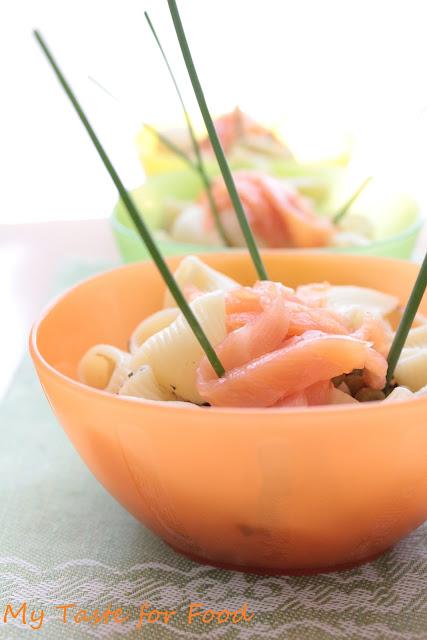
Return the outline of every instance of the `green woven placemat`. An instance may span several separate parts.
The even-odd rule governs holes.
[[[44,621],[34,637],[55,640],[89,638],[117,638],[172,639],[177,638],[327,640],[331,639],[368,640],[425,640],[427,636],[427,527],[421,528],[376,562],[348,572],[310,577],[262,577],[219,570],[196,564],[177,555],[121,508],[94,479],[79,458],[51,412],[28,357],[19,370],[0,410],[0,638],[9,640],[30,633],[30,612],[40,606],[44,611]],[[203,624],[199,619],[189,626],[187,619],[189,604],[203,602],[208,609],[235,611],[246,603],[248,613],[254,614],[250,621]],[[129,619],[122,623],[61,622],[62,613],[55,605],[76,604],[70,611],[75,614],[80,608],[92,613],[95,609],[122,608]],[[137,628],[140,604],[148,602],[150,608],[176,611],[167,625],[160,621]],[[15,620],[9,615],[5,624],[4,615],[9,602],[16,610],[25,601],[27,608],[27,624],[23,624],[22,611]],[[89,270],[81,266],[68,269],[64,284],[78,279]]]

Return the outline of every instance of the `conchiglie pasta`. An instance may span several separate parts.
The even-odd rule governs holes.
[[[180,399],[196,403],[204,402],[196,388],[196,371],[204,352],[184,317],[180,314],[170,326],[155,334],[144,343],[133,356],[130,364],[132,371],[136,371],[143,365],[150,365],[157,381],[161,387],[171,391]],[[216,347],[226,336],[224,291],[215,291],[198,297],[190,305],[199,322],[212,345]]]
[[[427,348],[422,349],[418,349],[416,353],[400,359],[395,370],[395,378],[399,385],[407,386],[411,391],[418,391],[427,384]]]
[[[374,236],[375,231],[374,226],[369,218],[363,215],[359,215],[350,213],[343,218],[339,224],[340,229],[344,232],[353,233],[362,238],[371,240]]]
[[[369,288],[354,286],[331,286],[325,293],[325,306],[332,309],[342,312],[344,310],[355,306],[377,317],[384,317],[393,312],[399,305],[399,300],[394,296],[375,290]]]
[[[370,244],[371,240],[357,232],[345,231],[337,231],[332,237],[330,242],[331,246],[340,247],[345,247],[366,246]]]
[[[202,293],[206,293],[219,290],[224,291],[231,290],[239,286],[237,282],[208,266],[196,257],[192,256],[188,256],[182,260],[179,266],[175,272],[174,277],[180,288],[184,291],[190,287]],[[168,289],[164,299],[164,307],[172,307],[177,305]]]
[[[151,366],[147,365],[142,365],[137,371],[129,373],[118,392],[121,395],[143,398],[153,400],[170,401],[176,399],[176,395],[171,391],[166,390],[160,387],[155,377]]]
[[[171,235],[174,240],[181,242],[199,244],[209,246],[221,246],[223,243],[215,225],[211,229],[207,229],[205,223],[205,214],[201,206],[195,205],[190,205],[182,210],[177,216],[171,228]]]
[[[222,211],[221,218],[226,237],[231,246],[243,248],[247,246],[245,238],[234,210],[231,208]],[[258,236],[257,241],[258,248],[268,247],[268,243],[260,238]]]
[[[377,327],[381,327],[384,334],[388,339],[391,344],[393,336],[393,331],[389,321],[380,316],[375,315],[364,309],[357,306],[349,306],[349,307],[341,309],[339,313],[345,319],[347,327],[353,331],[356,331],[362,327],[365,323],[370,321],[373,318]]]
[[[163,309],[147,317],[136,327],[131,336],[129,343],[129,349],[132,354],[136,352],[139,347],[150,337],[168,326],[177,318],[180,313],[178,307],[168,307],[170,308]]]
[[[402,360],[415,355],[421,350],[417,347],[404,347],[401,353],[400,360]]]
[[[414,397],[414,393],[408,388],[403,386],[399,386],[394,389],[387,397],[385,401],[387,402],[391,402],[410,399]]]
[[[405,348],[427,348],[427,325],[422,325],[410,330],[405,344]]]
[[[427,325],[421,325],[410,330],[403,350],[399,361],[395,370],[395,377],[397,382],[408,387],[413,391],[418,391],[427,384]]]
[[[119,349],[111,345],[100,344],[92,347],[88,350],[80,361],[78,369],[78,376],[81,381],[87,385],[113,393],[117,392],[126,376],[129,371],[130,354]]]

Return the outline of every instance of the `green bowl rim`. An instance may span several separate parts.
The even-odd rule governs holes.
[[[417,219],[400,233],[389,237],[383,240],[376,241],[359,248],[361,249],[382,248],[387,245],[400,240],[404,240],[412,235],[415,235],[420,232],[427,218],[418,209],[417,214]],[[124,224],[117,219],[117,210],[118,202],[114,208],[110,217],[111,224],[114,230],[129,237],[133,240],[140,242],[140,238],[136,231],[130,227]],[[170,243],[181,247],[183,250],[187,247],[189,251],[194,251],[198,247],[205,251],[209,252],[219,249],[224,249],[232,252],[234,248],[220,247],[212,247],[205,245],[199,245],[196,243],[189,243],[177,242],[171,238]],[[318,247],[313,250],[324,252],[346,253],[349,247]]]

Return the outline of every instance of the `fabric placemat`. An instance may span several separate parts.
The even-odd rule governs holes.
[[[34,633],[30,627],[40,625],[40,617],[30,618],[32,610],[43,608],[44,617],[35,637],[55,640],[93,638],[193,639],[198,638],[255,640],[259,639],[320,640],[425,640],[427,636],[427,527],[423,526],[375,562],[347,572],[307,577],[266,577],[221,570],[196,564],[178,555],[132,517],[100,486],[83,464],[53,415],[29,360],[26,356],[0,409],[0,638],[7,640]],[[203,623],[198,616],[190,626],[188,616],[190,603],[204,603],[205,610],[223,611],[224,622]],[[97,609],[103,612],[109,607],[113,610],[122,607],[121,622],[89,622],[77,611],[84,608],[87,617]],[[176,610],[167,624],[161,618],[151,623],[146,620],[138,627],[140,607],[145,601],[147,610]],[[79,265],[62,276],[61,287],[95,270]],[[14,620],[6,606],[12,604],[15,615],[25,602],[26,606],[26,625],[21,610]],[[67,623],[62,622],[63,610],[54,607],[74,603],[68,611]],[[245,618],[238,614],[235,623],[228,614],[245,606]]]

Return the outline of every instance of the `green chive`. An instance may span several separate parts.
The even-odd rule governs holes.
[[[398,361],[417,312],[427,286],[427,253],[426,253],[415,283],[390,349],[388,357],[387,383],[390,384]]]
[[[168,0],[169,8],[181,50],[187,69],[211,143],[225,183],[227,187],[229,194],[256,270],[260,279],[264,281],[268,279],[258,248],[248,222],[236,188],[234,182],[233,178],[220,142],[202,90],[192,58],[178,10],[175,0]]]
[[[58,80],[73,106],[79,118],[86,130],[117,190],[135,226],[146,246],[162,277],[204,351],[217,375],[221,378],[225,371],[213,348],[198,321],[187,302],[162,256],[145,223],[139,214],[137,209],[95,133],[72,90],[57,64],[40,33],[36,29],[33,33],[36,39],[52,68]]]
[[[184,113],[187,126],[196,158],[196,162],[195,167],[198,172],[206,192],[209,204],[218,232],[226,246],[230,246],[224,227],[221,220],[215,200],[213,196],[211,182],[204,164],[200,148],[189,114],[187,110],[178,84],[170,64],[155,29],[147,12],[145,10],[144,15],[160,51],[173,83]]]
[[[353,204],[363,191],[372,179],[372,176],[370,176],[364,180],[364,181],[353,194],[343,206],[335,213],[332,219],[334,224],[338,224],[341,220],[346,214],[349,210]]]

